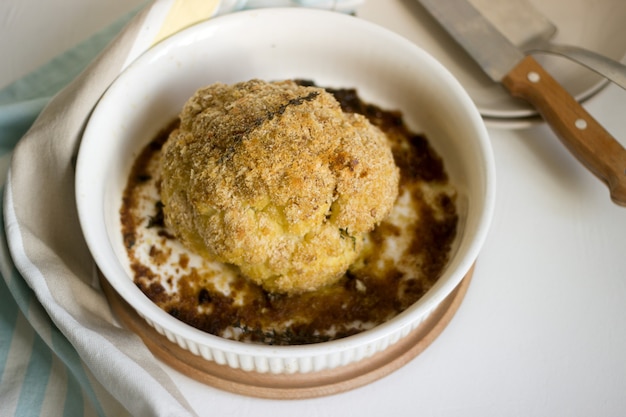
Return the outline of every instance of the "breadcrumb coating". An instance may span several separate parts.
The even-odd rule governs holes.
[[[213,260],[237,265],[247,277],[271,292],[292,293],[314,290],[338,280],[356,259],[362,249],[364,236],[388,215],[398,194],[399,171],[395,164],[386,135],[361,115],[344,113],[333,96],[321,88],[300,86],[291,81],[269,82],[253,80],[232,85],[217,83],[198,90],[186,103],[180,115],[180,127],[172,132],[164,146],[161,161],[161,192],[165,223],[188,248]]]

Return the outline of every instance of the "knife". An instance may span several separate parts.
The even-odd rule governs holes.
[[[608,186],[612,202],[626,207],[626,149],[614,138],[531,56],[527,56],[517,48],[503,35],[471,4],[466,0],[417,0],[469,54],[493,81],[501,83],[513,96],[524,100],[533,105],[571,153]]]

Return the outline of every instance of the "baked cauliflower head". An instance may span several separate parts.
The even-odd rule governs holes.
[[[180,116],[180,126],[171,133],[163,148],[161,160],[161,196],[166,224],[188,248],[210,259],[238,266],[243,274],[271,292],[295,293],[317,289],[338,280],[356,259],[362,249],[364,236],[388,215],[398,194],[399,171],[395,164],[386,136],[361,115],[344,113],[333,96],[321,88],[300,86],[291,81],[271,82],[253,80],[232,85],[218,83],[199,90],[185,104]]]

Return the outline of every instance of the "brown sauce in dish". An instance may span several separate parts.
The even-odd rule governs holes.
[[[365,247],[359,259],[338,283],[316,291],[295,295],[285,295],[268,293],[239,274],[236,268],[204,260],[182,247],[165,227],[159,198],[158,163],[160,150],[176,122],[163,129],[137,158],[131,171],[120,211],[123,237],[136,285],[155,303],[171,315],[196,328],[221,337],[248,342],[281,345],[307,344],[342,338],[371,328],[399,314],[425,294],[439,277],[448,260],[458,221],[455,203],[455,192],[447,177],[442,160],[431,148],[426,137],[411,132],[405,125],[399,112],[385,110],[361,100],[354,89],[328,89],[340,102],[344,111],[361,113],[386,133],[390,141],[395,161],[400,170],[400,193],[392,214],[368,235]]]

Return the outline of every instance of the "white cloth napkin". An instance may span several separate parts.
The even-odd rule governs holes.
[[[38,303],[29,308],[28,320],[42,339],[57,355],[79,383],[90,404],[88,414],[107,416],[186,416],[195,414],[181,393],[137,335],[117,325],[97,281],[93,261],[82,236],[74,201],[74,165],[84,127],[91,112],[104,91],[123,69],[154,42],[186,25],[218,13],[225,13],[244,7],[275,5],[276,1],[224,1],[220,6],[216,0],[213,8],[205,7],[203,13],[189,20],[184,8],[197,0],[157,0],[138,13],[107,48],[68,86],[53,98],[15,149],[5,187],[4,202],[4,220],[10,255],[18,271],[2,271],[15,298],[29,289],[22,284],[22,279],[33,292]],[[286,2],[295,5],[326,7],[344,11],[358,3],[354,1],[304,1]],[[67,341],[79,356],[79,361],[66,351]],[[58,411],[43,409],[41,415],[53,415]]]

